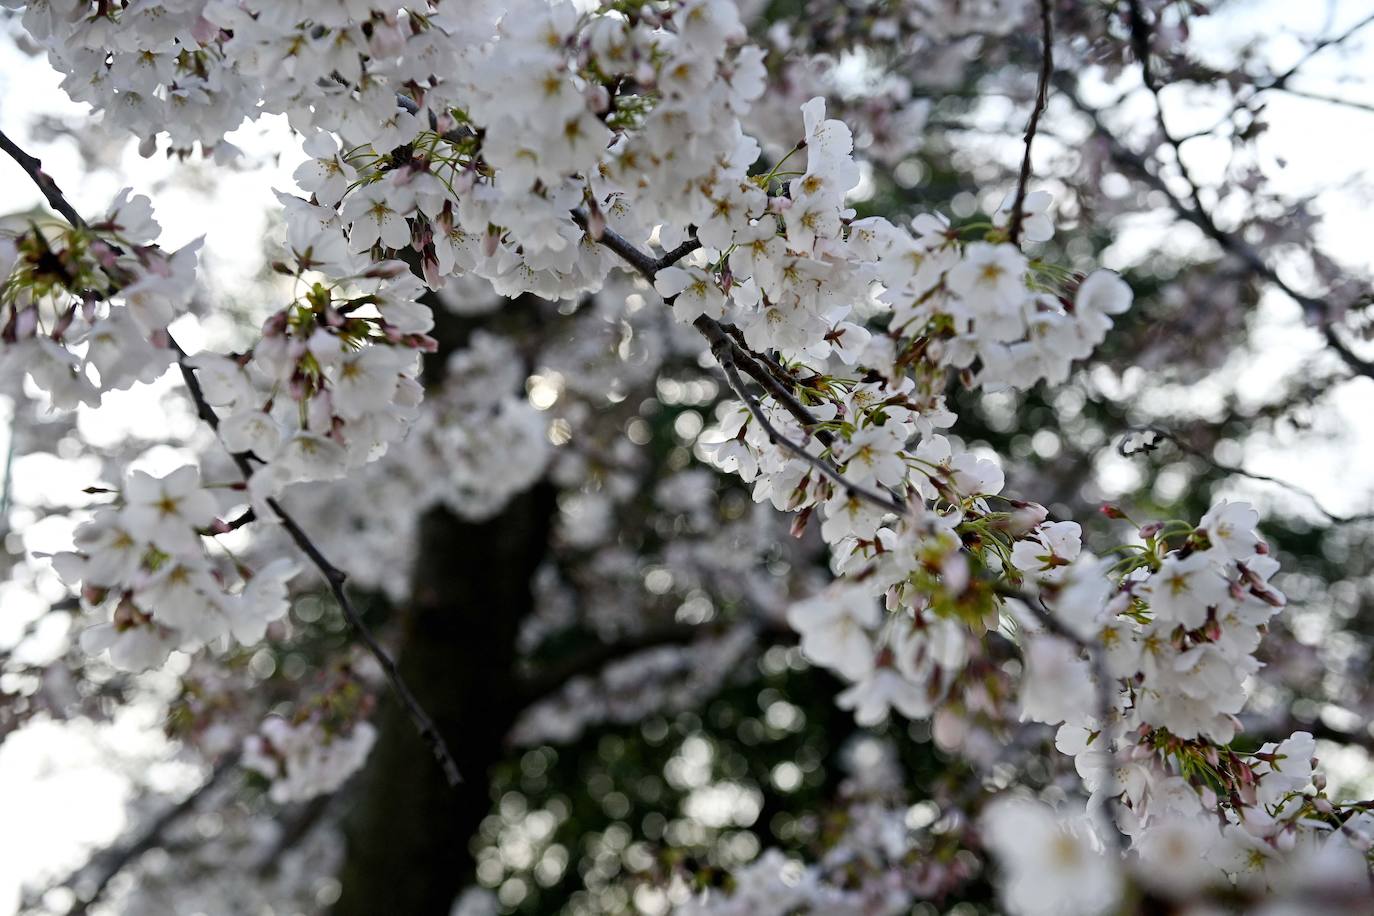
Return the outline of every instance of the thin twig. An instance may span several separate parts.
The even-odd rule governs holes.
[[[86,223],[66,199],[52,178],[41,169],[41,160],[28,154],[2,132],[0,132],[0,148],[19,164],[37,186],[52,208],[64,217],[72,226],[82,229],[86,228]]]
[[[439,763],[450,785],[458,785],[462,780],[456,763],[436,725],[410,690],[393,659],[379,643],[356,609],[346,590],[346,573],[329,561],[300,525],[275,498],[267,498],[266,503],[298,548],[304,553],[323,576],[347,620],[382,669],[393,693],[410,714],[415,727]],[[177,357],[178,366],[201,419],[218,433],[219,417],[206,399],[193,367],[189,365],[185,352],[169,332],[168,340]],[[246,453],[232,453],[231,457],[245,479],[251,478],[253,471]]]
[[[1139,453],[1153,451],[1162,440],[1170,442],[1183,453],[1199,459],[1219,471],[1278,486],[1292,492],[1310,502],[1319,513],[1333,523],[1343,524],[1374,519],[1374,513],[1365,513],[1348,516],[1341,516],[1327,510],[1316,495],[1296,483],[1221,462],[1183,440],[1177,433],[1155,426],[1138,426],[1127,429],[1118,444],[1117,453],[1124,457],[1130,457]],[[1149,435],[1155,438],[1131,448],[1129,439],[1132,435]]]
[[[748,410],[772,443],[799,458],[846,491],[873,504],[898,515],[908,514],[908,507],[875,491],[850,481],[828,462],[806,450],[804,446],[795,442],[777,430],[768,419],[757,400],[745,388],[736,368],[736,356],[733,343],[723,338],[719,344],[713,344],[712,351],[721,366],[732,392],[745,403]]]
[[[1285,86],[1276,90],[1296,97],[1308,100],[1347,108],[1366,113],[1374,113],[1374,102],[1343,98],[1308,90]]]
[[[1013,245],[1019,245],[1023,219],[1023,207],[1032,170],[1032,147],[1041,117],[1047,106],[1049,85],[1053,71],[1053,29],[1051,0],[1040,0],[1042,35],[1042,56],[1035,101],[1024,136],[1024,151],[1008,231],[1008,240]]]
[[[1337,35],[1314,42],[1311,48],[1289,68],[1258,88],[1255,94],[1273,89],[1286,89],[1288,80],[1295,76],[1306,63],[1325,49],[1342,44],[1374,21],[1374,14],[1370,14],[1359,20],[1343,32]]]
[[[345,586],[346,574],[328,560],[296,520],[272,497],[266,502],[293,541],[323,575],[346,618],[382,669],[393,692],[409,713],[420,735],[429,746],[451,785],[457,785],[461,779],[456,763],[433,722],[403,680],[395,663],[367,627],[348,595]],[[0,147],[11,156],[38,186],[53,207],[76,228],[85,228],[85,224],[51,178],[41,171],[41,161],[26,153],[0,131]],[[176,355],[178,366],[200,418],[218,434],[219,417],[206,399],[194,370],[187,361],[187,354],[169,331],[167,335],[169,346]],[[233,460],[246,482],[254,474],[246,453],[230,453]]]
[[[1071,76],[1063,74],[1054,80],[1057,87],[1075,108],[1089,119],[1095,134],[1105,142],[1110,156],[1115,162],[1141,179],[1152,189],[1160,192],[1179,218],[1194,225],[1220,246],[1224,252],[1239,259],[1253,275],[1278,289],[1301,306],[1308,317],[1319,329],[1328,344],[1354,374],[1374,379],[1374,362],[1355,353],[1343,340],[1335,326],[1332,308],[1325,300],[1299,292],[1279,276],[1254,247],[1235,234],[1221,229],[1201,201],[1200,188],[1179,155],[1180,140],[1161,126],[1164,140],[1173,148],[1181,177],[1189,186],[1189,200],[1181,199],[1161,176],[1151,169],[1144,157],[1125,146],[1106,125],[1100,111],[1082,101],[1073,85]]]

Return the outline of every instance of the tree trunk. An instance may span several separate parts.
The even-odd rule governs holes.
[[[455,757],[465,782],[452,789],[403,710],[388,699],[379,714],[380,735],[345,818],[346,856],[341,875],[342,895],[333,911],[338,916],[376,916],[393,913],[408,916],[447,916],[456,894],[473,880],[472,836],[490,809],[488,770],[503,756],[503,742],[519,709],[515,681],[516,637],[521,621],[532,610],[531,580],[546,551],[554,503],[554,487],[543,482],[512,501],[501,515],[480,524],[466,523],[445,510],[434,510],[423,518],[400,670],[424,708],[431,714]]]

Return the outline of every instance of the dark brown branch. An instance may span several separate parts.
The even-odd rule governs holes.
[[[328,560],[304,530],[276,499],[268,499],[267,503],[292,540],[320,571],[349,623],[381,667],[394,694],[407,710],[421,736],[430,747],[451,785],[462,782],[457,766],[442,736],[403,680],[395,663],[367,627],[348,595],[345,586],[346,574]],[[41,171],[39,159],[28,155],[0,132],[0,145],[25,171],[43,192],[55,209],[75,227],[84,228],[86,224],[71,206],[55,183]],[[176,355],[177,363],[200,418],[218,433],[219,417],[209,404],[185,352],[169,331],[167,335],[170,347]],[[232,453],[231,457],[246,482],[254,472],[246,453]]]
[[[592,235],[595,240],[616,254],[639,273],[651,282],[660,270],[673,265],[701,247],[701,242],[694,236],[659,258],[655,258],[642,251],[632,243],[609,228],[602,228],[599,235]],[[574,209],[571,214],[575,222],[586,231],[591,233],[587,214],[579,209]]]
[[[713,355],[721,366],[732,392],[744,402],[751,415],[773,444],[794,455],[847,492],[897,515],[907,515],[908,508],[896,500],[850,481],[828,462],[806,450],[804,446],[783,435],[769,421],[757,399],[747,391],[738,373],[737,366],[738,347],[719,329],[719,324],[711,322],[715,326],[708,337]]]
[[[0,133],[0,148],[18,163],[37,186],[51,207],[76,228],[86,228],[85,222],[66,199],[52,178],[41,169],[41,160],[26,153],[1,131]]]
[[[1042,43],[1042,55],[1035,102],[1024,135],[1024,151],[1008,231],[1008,239],[1012,245],[1019,245],[1024,215],[1022,211],[1032,170],[1032,148],[1041,117],[1047,107],[1049,87],[1053,70],[1053,29],[1051,0],[1040,0]]]
[[[214,533],[218,534],[225,533],[236,530],[245,526],[256,520],[256,513],[254,509],[250,507],[232,520],[221,522],[217,525]]]

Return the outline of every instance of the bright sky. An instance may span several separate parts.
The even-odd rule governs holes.
[[[0,747],[0,916],[14,911],[21,881],[57,877],[81,859],[83,850],[109,841],[123,827],[129,787],[171,754],[158,730],[159,703],[131,707],[108,725],[37,723],[8,737]],[[255,166],[238,172],[141,159],[127,143],[116,168],[89,175],[70,144],[31,145],[80,211],[100,212],[125,183],[153,199],[166,247],[176,247],[204,234],[204,265],[212,287],[231,290],[258,269],[267,213],[277,205],[271,187],[292,188],[290,173],[301,157],[279,119],[272,119],[233,136]],[[1370,176],[1374,115],[1276,93],[1269,100],[1270,131],[1260,142],[1260,166],[1274,186],[1292,194]],[[1300,481],[1334,513],[1374,509],[1374,465],[1351,459],[1374,452],[1374,384],[1362,379],[1337,391],[1327,424],[1337,435],[1334,441],[1276,441],[1255,446],[1245,461],[1250,469]],[[1162,391],[1158,398],[1205,399],[1236,384],[1260,394],[1320,345],[1293,305],[1272,294],[1263,303],[1255,356],[1188,392]],[[79,119],[85,109],[67,101],[46,61],[25,57],[5,40],[0,45],[0,129],[24,143],[30,138],[29,123],[39,112]],[[1195,44],[1222,54],[1244,36],[1294,30],[1314,36],[1326,25],[1327,3],[1251,0],[1222,18],[1197,20]],[[1356,271],[1370,271],[1371,211],[1368,198],[1343,189],[1318,198],[1326,218],[1322,239],[1330,251]],[[1299,86],[1374,103],[1374,32],[1349,45],[1364,53],[1325,53],[1310,64]],[[82,415],[83,434],[107,442],[133,429],[151,433],[166,428],[156,394],[176,384],[168,378],[150,390],[108,398],[105,407]],[[69,503],[80,471],[47,456],[16,461],[15,486]],[[44,603],[28,590],[0,584],[0,645],[11,645],[25,623],[40,614]],[[37,203],[40,197],[17,168],[0,162],[1,210],[12,211]],[[1177,133],[1214,122],[1218,112],[1178,93],[1169,99],[1171,125]],[[1121,264],[1136,261],[1151,245],[1197,243],[1183,233],[1170,232],[1170,241],[1144,230],[1121,241],[1111,253]],[[1225,167],[1225,149],[1190,145],[1190,165],[1205,178]],[[61,549],[70,535],[69,527],[55,524],[26,534],[30,550]],[[1337,31],[1372,11],[1368,0],[1338,2],[1328,32]],[[152,781],[163,787],[192,785],[195,775],[171,763],[152,769]],[[1261,485],[1244,487],[1254,497],[1280,499],[1294,511],[1309,511],[1305,505]],[[1274,42],[1275,64],[1284,67],[1303,51],[1295,42]],[[201,342],[186,327],[177,333],[194,350]],[[1108,477],[1134,473],[1124,464],[1108,469]],[[273,149],[287,152],[282,164],[270,160]],[[1307,279],[1295,273],[1286,275],[1301,288]]]

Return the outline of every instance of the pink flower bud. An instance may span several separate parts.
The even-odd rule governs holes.
[[[391,279],[401,275],[407,270],[403,262],[396,261],[386,261],[371,265],[362,275],[368,278]]]
[[[423,353],[433,353],[438,351],[438,340],[427,334],[412,334],[404,338],[404,344],[410,348],[415,349]]]
[[[1044,507],[1033,503],[1028,503],[1021,507],[1010,515],[1008,532],[1014,537],[1020,537],[1029,532],[1046,520],[1049,511]]]
[[[212,23],[203,16],[197,16],[190,29],[192,37],[202,46],[208,46],[218,37],[220,32],[219,27]]]

